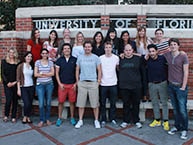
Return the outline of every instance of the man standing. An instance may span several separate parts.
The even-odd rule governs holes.
[[[179,51],[180,44],[178,39],[172,38],[169,40],[169,44],[171,52],[165,54],[166,59],[168,63],[168,76],[169,86],[168,84],[169,95],[171,99],[174,114],[175,122],[174,127],[167,133],[173,135],[176,131],[181,131],[181,135],[180,138],[183,139],[187,139],[188,123],[187,103],[188,90],[187,85],[189,69],[189,63],[188,58],[185,52],[183,52],[183,53]]]
[[[62,50],[63,54],[56,62],[56,77],[58,84],[58,99],[59,103],[58,108],[58,119],[56,122],[56,126],[60,126],[62,122],[61,118],[62,118],[63,105],[65,101],[67,96],[70,103],[70,109],[71,119],[70,121],[73,126],[74,124],[75,126],[76,122],[74,118],[75,103],[76,99],[76,80],[75,76],[76,62],[77,59],[75,57],[71,56],[72,47],[71,46],[69,43],[64,43],[62,47]]]
[[[116,127],[117,125],[115,118],[116,118],[116,108],[117,90],[117,79],[116,68],[117,68],[119,63],[119,59],[117,55],[112,54],[112,43],[107,41],[105,44],[105,54],[101,56],[100,57],[102,69],[102,75],[100,87],[101,94],[100,103],[101,111],[101,115],[102,119],[101,126],[104,127],[106,123],[106,98],[109,97],[110,102],[110,106],[109,119],[112,125]]]
[[[98,87],[101,80],[101,63],[99,57],[94,54],[92,54],[92,44],[90,41],[86,41],[83,45],[84,49],[84,55],[80,55],[77,60],[76,73],[76,79],[78,86],[77,106],[79,107],[79,120],[75,126],[75,128],[80,128],[83,124],[83,117],[86,103],[87,99],[87,94],[89,97],[90,104],[93,109],[95,120],[94,122],[95,128],[100,128],[100,124],[98,120],[99,112],[99,96]]]
[[[168,38],[164,38],[164,33],[163,29],[159,28],[155,30],[155,39],[154,44],[157,46],[158,50],[158,54],[161,55],[167,52],[169,52],[170,49],[169,48],[168,40],[170,40]]]
[[[161,120],[160,109],[159,102],[160,104],[159,98],[160,98],[162,105],[163,122],[164,120],[163,125],[164,130],[169,130],[168,113],[168,103],[167,105],[168,100],[167,83],[167,62],[164,56],[162,55],[158,55],[157,45],[151,44],[147,47],[148,49],[150,58],[147,61],[148,79],[148,83],[150,98],[152,102],[153,109],[154,115],[154,121],[150,124],[148,125],[151,127],[161,126]]]
[[[127,127],[128,123],[130,123],[131,119],[130,117],[132,117],[132,120],[134,124],[135,124],[137,128],[141,128],[142,126],[142,124],[138,121],[140,121],[139,116],[139,109],[140,101],[142,86],[142,78],[144,71],[144,65],[142,64],[142,60],[139,56],[133,55],[133,53],[134,49],[132,48],[130,44],[127,44],[124,49],[124,58],[120,60],[119,67],[119,86],[121,90],[121,93],[123,101],[123,122],[120,126],[123,128]]]

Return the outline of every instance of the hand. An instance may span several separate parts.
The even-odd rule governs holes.
[[[122,53],[119,55],[121,59],[124,59],[124,53]]]
[[[17,91],[17,95],[20,96],[21,96],[21,90],[19,88]]]
[[[60,89],[63,90],[64,90],[64,85],[63,84],[59,84]]]
[[[182,87],[179,89],[183,91],[186,89]]]
[[[76,82],[73,86],[74,91],[76,91],[77,87]]]

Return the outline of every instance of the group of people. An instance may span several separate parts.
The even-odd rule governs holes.
[[[169,39],[163,37],[165,32],[161,29],[155,29],[155,37],[154,41],[146,35],[146,27],[139,27],[137,29],[136,40],[131,40],[128,30],[122,32],[119,39],[117,35],[116,29],[110,27],[105,38],[102,33],[98,31],[94,34],[93,41],[86,41],[82,32],[78,32],[73,42],[70,36],[70,30],[66,28],[63,32],[63,38],[58,44],[58,35],[55,30],[51,30],[48,41],[42,43],[40,39],[40,33],[38,29],[34,28],[31,34],[31,38],[27,43],[27,50],[22,63],[19,63],[17,50],[13,48],[9,49],[6,57],[1,64],[2,77],[6,96],[5,113],[4,121],[8,122],[10,109],[12,104],[11,122],[16,122],[17,102],[17,95],[23,99],[24,105],[24,116],[21,123],[33,123],[30,118],[32,109],[32,103],[35,90],[39,101],[40,121],[37,126],[41,127],[44,123],[51,125],[50,114],[52,95],[54,87],[58,87],[58,118],[55,125],[59,127],[62,123],[62,118],[63,104],[67,98],[70,103],[70,123],[77,128],[83,127],[83,118],[88,96],[89,102],[94,114],[94,124],[95,128],[105,127],[107,121],[110,121],[113,126],[118,126],[116,119],[116,101],[118,96],[121,96],[123,103],[123,122],[119,125],[124,128],[130,123],[134,123],[138,129],[142,127],[139,116],[139,110],[140,100],[146,101],[149,94],[153,107],[154,118],[153,122],[148,125],[154,127],[163,125],[164,130],[168,130],[168,134],[173,134],[177,131],[181,131],[181,139],[187,139],[188,124],[187,101],[188,88],[187,87],[189,62],[185,52],[179,50],[180,46],[179,40],[174,38]],[[168,115],[168,106],[167,104],[169,96],[172,102],[175,122],[174,127],[169,128]],[[109,118],[106,117],[106,103],[107,97],[110,103]],[[78,108],[79,119],[77,123],[74,117],[75,103]],[[163,123],[161,123],[160,106],[160,101],[162,105]]]

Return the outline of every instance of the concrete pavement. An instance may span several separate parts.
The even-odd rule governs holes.
[[[49,126],[44,126],[38,129],[37,125],[39,118],[38,116],[33,116],[32,119],[34,123],[32,124],[22,124],[20,119],[14,124],[10,122],[4,123],[1,116],[0,125],[0,145],[146,145],[178,145],[182,144],[187,145],[193,144],[193,122],[190,121],[188,136],[188,140],[182,140],[179,138],[180,132],[172,136],[167,134],[167,132],[161,127],[152,128],[148,127],[150,120],[145,121],[142,128],[138,129],[133,125],[129,125],[127,128],[123,129],[119,127],[117,128],[112,127],[110,123],[104,128],[99,129],[95,129],[93,123],[93,119],[89,118],[84,119],[84,126],[79,129],[75,129],[70,123],[69,120],[64,120],[63,124],[59,127],[55,127],[55,122],[57,118],[56,116],[52,117],[50,121],[53,121],[53,125]],[[121,120],[118,120],[118,123],[121,123]],[[174,123],[171,120],[170,123]]]

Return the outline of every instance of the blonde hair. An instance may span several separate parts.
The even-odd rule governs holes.
[[[10,63],[10,53],[9,55],[10,50],[14,51],[14,64],[17,64],[19,62],[18,57],[18,53],[16,49],[17,48],[9,48],[7,52],[6,59],[5,57],[6,62]]]
[[[146,28],[143,26],[141,26],[137,28],[136,42],[136,45],[138,49],[140,46],[140,39],[139,32],[143,30],[144,30],[145,34],[144,32],[144,36],[142,40],[142,41],[144,45],[144,49],[147,49],[147,43],[148,39],[146,35]]]
[[[75,39],[75,43],[74,46],[77,46],[78,40],[78,35],[81,34],[83,38],[83,40],[82,45],[84,42],[84,37],[83,33],[79,31],[76,35]]]

